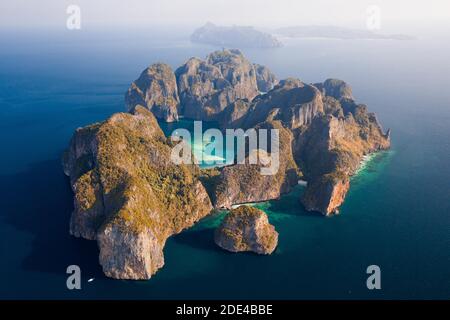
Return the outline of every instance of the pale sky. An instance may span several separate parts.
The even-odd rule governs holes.
[[[84,28],[133,27],[160,25],[201,25],[208,21],[226,25],[234,24],[243,25],[252,25],[267,28],[294,25],[333,25],[357,27],[364,27],[367,7],[371,5],[376,5],[380,6],[383,22],[394,24],[411,24],[419,26],[450,23],[450,0],[428,0],[424,1],[412,0],[292,0],[146,0],[30,0],[0,0],[0,28],[30,28],[49,27],[53,28],[64,27],[67,18],[66,9],[69,5],[74,4],[80,6]]]

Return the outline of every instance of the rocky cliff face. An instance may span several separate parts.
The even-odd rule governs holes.
[[[97,242],[100,250],[99,261],[106,276],[117,279],[128,279],[137,280],[150,279],[152,275],[156,273],[158,269],[162,268],[164,264],[163,248],[164,244],[156,238],[152,230],[146,229],[138,233],[130,232],[125,232],[118,225],[112,224],[107,224],[98,234]]]
[[[231,104],[226,107],[221,113],[216,116],[217,120],[221,128],[225,129],[236,128],[245,128],[244,123],[245,120],[250,108],[254,105],[247,100],[237,100]]]
[[[336,213],[344,200],[350,184],[349,179],[357,169],[363,156],[376,151],[388,149],[390,145],[389,131],[385,134],[374,113],[368,112],[367,106],[354,102],[350,86],[341,80],[329,79],[322,83],[313,85],[322,92],[323,114],[315,116],[309,125],[294,130],[294,156],[308,183],[307,187],[301,200],[306,209],[313,211],[318,211],[326,215]]]
[[[251,251],[260,254],[271,254],[276,248],[278,241],[278,234],[275,230],[274,226],[269,223],[267,215],[262,211],[252,207],[246,206],[240,206],[239,208],[231,210],[224,219],[221,225],[215,230],[215,241],[217,245],[226,250],[233,252],[240,252]]]
[[[225,167],[221,169],[220,174],[212,188],[212,200],[215,208],[231,208],[232,205],[245,203],[256,202],[279,198],[282,193],[289,192],[294,185],[296,185],[301,174],[292,156],[292,134],[288,129],[284,128],[279,121],[268,121],[257,126],[256,130],[265,129],[269,130],[274,129],[278,130],[279,136],[279,150],[277,154],[279,161],[279,166],[273,174],[265,175],[261,174],[261,167],[269,167],[259,160],[257,164],[250,164],[248,155],[243,164],[237,164]],[[271,152],[276,153],[272,150],[268,154],[273,156]],[[263,151],[260,156],[266,155]],[[256,149],[252,152],[258,152]]]
[[[344,111],[338,102],[334,100],[334,107],[324,109],[329,113],[316,117],[309,127],[297,131],[294,146],[295,158],[309,183],[301,201],[307,209],[322,212],[325,216],[336,212],[344,200],[349,187],[349,178],[358,167],[363,156],[372,152],[388,149],[390,145],[389,136],[384,133],[374,115],[368,112],[365,105],[356,105],[353,112],[349,112],[343,117]]]
[[[131,111],[138,105],[144,106],[154,114],[158,118],[168,122],[178,121],[178,112],[179,100],[176,80],[173,72],[170,66],[162,63],[157,63],[149,67],[143,71],[138,79],[132,83],[125,96],[125,102],[128,110]]]
[[[149,279],[164,263],[162,252],[166,238],[190,226],[210,212],[212,207],[208,196],[201,182],[196,178],[198,169],[194,166],[176,165],[170,161],[171,147],[152,114],[142,106],[136,106],[133,114],[117,113],[104,122],[79,129],[75,133],[63,158],[64,170],[70,178],[75,196],[75,208],[71,220],[71,234],[97,241],[100,249],[100,262],[106,275],[117,279]]]
[[[290,129],[294,129],[309,124],[316,115],[323,113],[323,105],[322,96],[316,88],[310,85],[305,84],[297,79],[289,78],[282,81],[266,94],[256,97],[251,103],[249,110],[243,117],[241,123],[246,128],[254,127],[259,123],[268,120],[280,120],[284,126]]]
[[[334,98],[338,100],[343,99],[347,99],[354,100],[352,93],[351,87],[345,82],[341,80],[337,79],[328,79],[321,83],[317,83],[313,85],[320,90],[324,96],[329,96]]]
[[[257,64],[254,64],[254,66],[256,74],[257,86],[259,91],[265,93],[273,89],[276,84],[278,84],[278,81],[275,75],[265,66]]]
[[[302,202],[307,210],[312,211],[320,212],[326,215],[334,214],[339,212],[339,208],[343,202],[350,185],[348,176],[342,174],[330,173],[311,180],[306,189],[302,197]]]
[[[342,203],[332,199],[336,193],[345,196],[345,192],[311,192],[332,185],[346,186],[348,177],[356,170],[363,155],[372,152],[389,148],[389,130],[385,135],[374,113],[369,113],[365,105],[357,104],[354,100],[351,88],[346,82],[338,79],[328,79],[310,86],[297,79],[289,78],[278,82],[275,76],[266,67],[250,63],[239,50],[223,50],[211,53],[205,60],[192,58],[175,71],[176,87],[180,97],[179,113],[186,117],[198,120],[216,120],[222,129],[231,128],[241,128],[245,129],[257,127],[264,123],[277,122],[291,132],[293,149],[282,153],[282,158],[290,159],[292,152],[299,169],[310,183],[305,196],[303,202],[306,208],[319,208],[322,213],[329,214],[337,208],[312,205],[314,193],[322,198],[319,202]],[[280,193],[290,189],[285,184],[279,185],[274,179],[252,176],[246,180],[246,173],[259,170],[257,165],[244,165],[241,171],[236,167],[228,167],[222,170],[220,185],[223,191],[216,194],[215,205],[227,207],[233,204],[249,201],[260,201],[278,197]],[[173,76],[165,75],[172,80],[165,87],[173,87]],[[332,174],[334,179],[323,179],[326,174]],[[263,192],[256,188],[248,188],[252,185],[263,187]],[[344,175],[346,179],[336,179],[336,175]],[[243,181],[238,188],[235,181],[239,179]]]
[[[133,82],[126,94],[125,99],[128,111],[132,110],[137,105],[144,105],[158,118],[168,122],[177,121],[180,114],[187,118],[199,120],[216,120],[220,121],[224,118],[221,114],[227,106],[233,107],[235,102],[240,104],[249,102],[262,91],[270,91],[278,82],[275,76],[267,67],[250,63],[240,51],[236,49],[225,50],[216,51],[208,55],[205,60],[197,58],[191,58],[173,73],[169,66],[161,63],[155,64],[144,70],[139,78]]]
[[[214,52],[207,56],[206,61],[196,58],[191,58],[182,66],[176,70],[176,75],[181,102],[183,115],[189,118],[207,120],[216,120],[216,115],[223,110],[229,105],[239,99],[252,100],[258,93],[256,74],[254,67],[243,55],[239,50],[224,50]]]

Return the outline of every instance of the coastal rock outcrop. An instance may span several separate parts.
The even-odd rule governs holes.
[[[131,111],[138,105],[144,106],[154,114],[158,118],[168,122],[178,121],[178,114],[179,100],[176,79],[174,73],[169,65],[161,63],[157,63],[152,65],[143,71],[138,79],[132,83],[125,96],[125,102],[128,110]]]
[[[267,215],[262,210],[247,206],[241,206],[230,211],[226,216],[219,227],[215,231],[215,241],[217,245],[226,250],[233,252],[243,252],[250,251],[259,254],[271,254],[276,248],[278,241],[278,234],[275,230],[274,226],[269,223]]]
[[[125,232],[120,226],[113,224],[107,224],[98,234],[97,242],[99,249],[99,261],[106,276],[117,279],[128,279],[137,280],[150,279],[164,264],[163,248],[164,244],[156,238],[152,230],[147,229],[137,233],[133,232]]]
[[[302,198],[302,202],[306,209],[320,212],[327,215],[337,212],[344,199],[349,187],[349,177],[355,173],[364,155],[374,152],[390,148],[390,140],[388,135],[384,133],[375,116],[367,111],[367,106],[356,104],[352,112],[348,112],[343,116],[344,110],[335,99],[333,108],[324,108],[330,113],[315,117],[311,125],[295,132],[294,147],[294,156],[308,183],[307,187]]]
[[[100,263],[106,276],[121,279],[149,279],[164,263],[163,250],[166,239],[190,226],[209,213],[212,207],[210,200],[201,182],[197,178],[199,169],[194,165],[175,165],[170,160],[171,145],[161,130],[153,114],[140,105],[133,109],[133,114],[117,113],[104,122],[78,129],[72,138],[70,145],[63,158],[64,171],[70,177],[74,194],[75,209],[72,214],[70,230],[73,235],[97,241],[100,251]]]
[[[348,176],[343,174],[331,173],[332,174],[327,174],[311,180],[306,189],[302,197],[302,202],[308,211],[313,211],[320,212],[326,215],[334,214],[339,212],[339,208],[343,202],[350,186]]]
[[[343,99],[348,99],[353,100],[352,89],[347,83],[342,80],[336,79],[328,79],[321,83],[317,83],[313,85],[320,90],[324,96],[329,96],[334,98],[338,100]]]

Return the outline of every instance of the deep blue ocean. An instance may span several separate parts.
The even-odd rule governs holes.
[[[327,218],[304,211],[298,201],[302,187],[276,201],[256,204],[266,212],[279,233],[279,245],[274,255],[232,254],[219,249],[213,242],[213,228],[220,222],[221,215],[208,217],[191,229],[169,239],[165,248],[165,265],[150,281],[131,281],[113,280],[104,277],[99,264],[96,243],[71,237],[68,231],[70,213],[73,208],[72,195],[67,177],[62,172],[60,157],[75,129],[106,118],[116,112],[124,111],[124,93],[145,67],[154,62],[167,62],[175,68],[192,56],[203,57],[217,48],[191,44],[184,33],[165,34],[163,30],[119,31],[92,31],[84,30],[61,33],[46,31],[0,33],[0,195],[0,299],[74,298],[79,299],[193,299],[197,298],[310,299],[371,299],[450,298],[450,62],[450,35],[423,36],[411,41],[371,40],[288,40],[283,48],[267,50],[242,50],[251,61],[269,66],[281,79],[292,75],[306,82],[318,82],[330,77],[345,79],[351,86],[357,101],[368,105],[370,110],[376,112],[384,128],[392,128],[392,150],[375,156],[352,180],[351,188],[340,215]],[[66,287],[66,267],[73,264],[80,265],[82,272],[82,289],[70,291]],[[368,290],[366,268],[374,264],[381,268],[381,290]]]

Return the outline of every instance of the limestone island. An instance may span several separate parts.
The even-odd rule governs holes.
[[[215,240],[216,244],[226,250],[233,252],[240,252],[251,251],[260,254],[271,254],[276,248],[278,241],[278,234],[275,230],[274,226],[269,223],[267,215],[261,210],[248,206],[244,205],[230,211],[215,232]]]
[[[378,33],[365,29],[359,29],[334,26],[328,26],[305,25],[301,26],[292,26],[279,28],[273,31],[276,36],[292,38],[317,38],[332,39],[355,40],[414,40],[416,37],[402,34],[384,34]]]
[[[218,26],[209,22],[203,26],[195,30],[192,34],[190,38],[192,42],[224,47],[256,48],[277,48],[282,46],[282,43],[274,36],[268,33],[260,31],[251,26]]]
[[[99,261],[106,276],[118,279],[148,279],[164,265],[163,249],[167,238],[193,225],[215,209],[230,209],[236,205],[275,199],[288,192],[301,180],[308,182],[299,202],[307,210],[329,215],[337,212],[350,186],[350,178],[355,172],[364,156],[390,147],[390,131],[384,132],[375,115],[369,112],[366,105],[356,103],[349,85],[342,80],[328,79],[322,83],[308,84],[298,79],[290,78],[279,81],[268,68],[251,63],[238,49],[214,51],[204,59],[192,58],[173,72],[169,65],[161,63],[148,66],[131,85],[125,95],[126,112],[114,114],[109,119],[76,130],[63,157],[64,173],[69,176],[74,196],[74,208],[70,221],[70,233],[75,236],[97,241],[100,252]],[[222,130],[229,128],[279,129],[279,170],[273,175],[259,175],[260,163],[252,164],[248,162],[211,169],[201,169],[195,164],[175,164],[170,161],[170,153],[174,143],[162,133],[158,121],[176,121],[181,117],[197,120],[216,121]],[[244,207],[231,211],[217,231],[215,240],[220,246],[232,251],[251,251],[268,255],[275,249],[278,235],[263,212]]]

